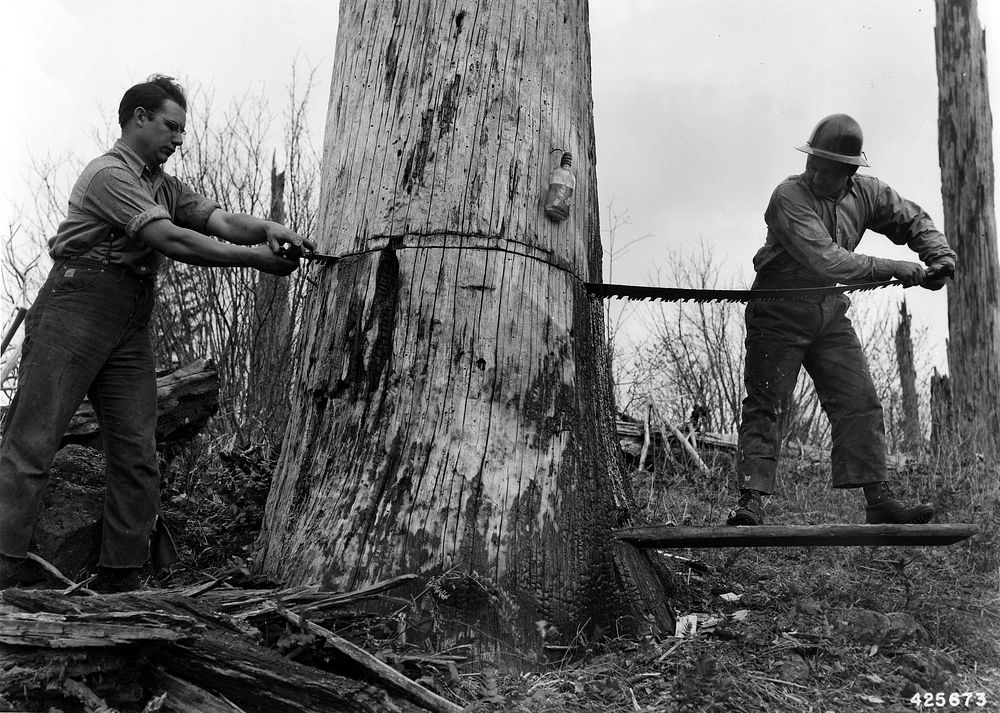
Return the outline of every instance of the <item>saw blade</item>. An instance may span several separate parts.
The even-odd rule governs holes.
[[[813,298],[859,291],[868,291],[903,284],[898,280],[884,281],[825,287],[786,289],[768,289],[746,290],[675,288],[617,284],[595,283],[585,283],[586,291],[592,296],[602,298],[617,298],[635,301],[647,301],[654,300],[672,302],[719,302],[740,303],[800,298]]]

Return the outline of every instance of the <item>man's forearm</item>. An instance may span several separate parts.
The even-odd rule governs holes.
[[[189,264],[208,267],[222,267],[255,266],[259,261],[252,248],[224,243],[188,229],[177,226],[166,220],[159,220],[151,223],[139,232],[138,237],[149,246],[168,257]]]
[[[210,218],[207,225],[208,232],[228,242],[238,245],[257,245],[266,242],[266,221],[247,214],[237,213],[225,213],[217,210]]]

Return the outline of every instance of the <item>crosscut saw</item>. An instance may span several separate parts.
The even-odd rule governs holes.
[[[747,303],[753,301],[768,301],[801,298],[816,298],[853,292],[870,291],[903,284],[899,279],[833,286],[802,288],[758,289],[752,290],[684,288],[584,282],[584,287],[590,296],[603,299],[610,298],[625,299],[633,301],[710,302]],[[330,265],[339,261],[339,256],[298,249],[283,249],[281,253],[324,264]],[[932,276],[935,272],[929,269],[928,276]]]
[[[671,302],[716,302],[745,303],[753,301],[768,301],[785,299],[822,297],[850,292],[867,291],[903,284],[900,280],[891,280],[838,286],[786,289],[761,289],[749,290],[680,288],[598,283],[585,283],[587,293],[595,297],[625,299],[635,301],[657,300]]]

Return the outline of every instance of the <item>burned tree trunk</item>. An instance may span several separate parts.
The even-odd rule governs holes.
[[[918,449],[922,442],[922,432],[919,411],[919,402],[917,392],[911,330],[911,318],[904,299],[900,306],[900,320],[895,333],[895,347],[901,387],[903,419],[903,445],[906,450]]]
[[[949,448],[951,444],[958,442],[960,434],[956,432],[952,410],[952,402],[950,381],[948,375],[940,373],[935,369],[930,381],[931,425],[931,447],[934,451],[939,453]]]
[[[265,571],[292,583],[318,579],[332,588],[350,588],[410,571],[431,578],[450,619],[472,624],[491,641],[538,643],[537,621],[543,619],[567,633],[588,626],[635,626],[633,603],[665,624],[671,616],[665,594],[643,553],[615,544],[608,532],[628,519],[632,501],[615,440],[602,307],[588,298],[582,283],[601,278],[587,2],[509,0],[491,4],[343,1],[324,153],[319,248],[341,256],[337,265],[319,268],[304,328],[290,422],[266,511],[261,564]],[[554,223],[543,214],[544,195],[561,151],[572,151],[578,186],[568,220]]]
[[[948,351],[953,413],[962,421],[957,431],[966,436],[963,449],[995,453],[1000,426],[1000,324],[1000,267],[997,250],[992,141],[992,120],[987,79],[985,35],[979,22],[977,0],[935,0],[937,23],[935,30],[939,95],[939,160],[941,165],[945,231],[959,256],[958,276],[948,287],[949,344]]]

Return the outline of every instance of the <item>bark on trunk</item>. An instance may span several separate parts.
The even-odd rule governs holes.
[[[613,627],[639,593],[665,626],[671,611],[644,554],[613,542],[608,531],[628,521],[631,500],[615,440],[602,306],[587,297],[581,282],[600,279],[601,264],[591,90],[587,2],[359,2],[342,3],[325,147],[319,240],[321,251],[341,255],[339,263],[316,272],[317,287],[307,310],[291,419],[264,519],[262,569],[291,583],[319,579],[332,588],[350,588],[405,572],[441,577],[434,589],[452,617],[500,640],[523,645],[538,641],[535,622],[543,618],[566,632],[597,624]],[[562,151],[573,152],[577,186],[570,217],[558,225],[544,217],[543,200]]]
[[[958,276],[948,287],[949,340],[948,355],[954,415],[962,421],[955,430],[967,436],[961,449],[995,453],[1000,429],[1000,413],[995,406],[1000,399],[1000,275],[996,235],[991,117],[986,66],[985,34],[979,24],[977,0],[935,0],[937,23],[935,30],[939,92],[939,160],[941,165],[945,231],[959,256]]]
[[[895,347],[901,387],[903,419],[903,451],[919,449],[922,443],[922,433],[919,412],[919,403],[916,384],[916,372],[914,364],[911,329],[911,318],[904,299],[900,306],[900,320],[895,333]]]

